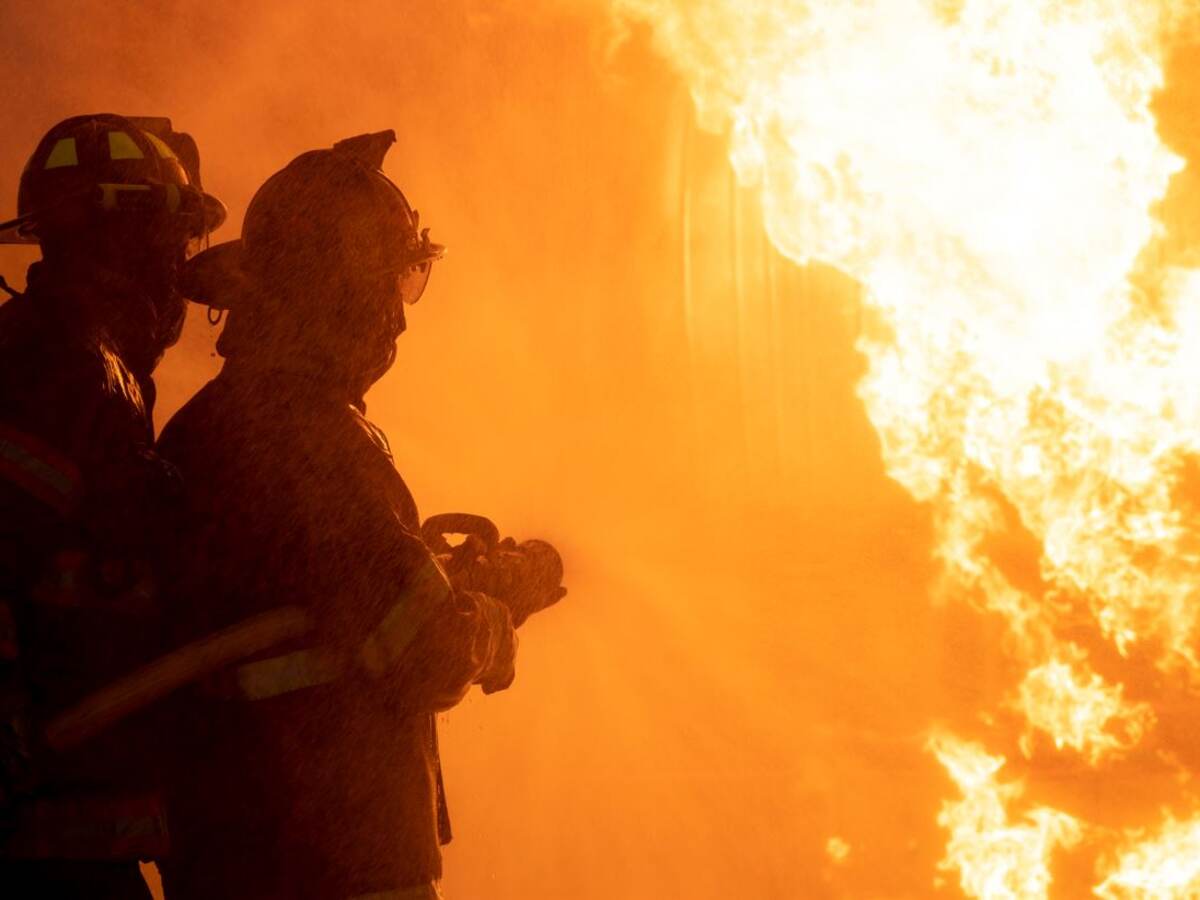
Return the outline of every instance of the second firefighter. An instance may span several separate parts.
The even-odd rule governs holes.
[[[385,131],[303,154],[265,183],[248,207],[241,240],[215,247],[198,259],[190,295],[230,312],[218,346],[225,368],[165,428],[159,450],[179,468],[186,488],[185,531],[172,565],[185,641],[281,606],[301,606],[315,623],[308,637],[236,666],[189,695],[170,798],[175,850],[163,877],[169,898],[436,898],[441,869],[440,845],[450,838],[433,715],[456,704],[476,682],[489,691],[505,688],[513,679],[516,638],[509,604],[486,593],[455,588],[421,537],[417,505],[395,468],[385,436],[365,416],[364,394],[392,365],[407,306],[419,297],[441,248],[430,242],[402,193],[380,170],[393,134]],[[562,592],[550,589],[536,606],[552,603]]]

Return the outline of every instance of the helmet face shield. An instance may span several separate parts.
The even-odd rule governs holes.
[[[411,242],[406,249],[407,258],[416,260],[397,275],[397,293],[405,305],[413,305],[420,299],[428,283],[433,263],[443,258],[445,254],[445,247],[430,240],[428,228],[418,230],[419,226],[419,213],[414,210],[411,212],[412,234]]]
[[[412,306],[422,297],[428,283],[433,264],[445,256],[445,247],[432,242],[429,237],[429,229],[416,230],[419,224],[419,213],[412,211],[410,217],[412,229],[403,252],[407,258],[413,261],[396,274],[396,295],[405,305]]]
[[[347,139],[330,150],[314,150],[303,153],[263,183],[249,203],[236,249],[219,245],[197,255],[185,269],[184,292],[191,299],[221,310],[241,301],[254,284],[315,300],[331,290],[357,295],[371,304],[393,304],[397,311],[416,303],[425,292],[434,262],[442,258],[446,248],[430,240],[428,229],[420,229],[420,219],[398,187],[378,168],[388,146],[396,140],[391,131]]]
[[[418,302],[423,294],[428,283],[432,268],[433,260],[429,259],[410,267],[396,276],[396,287],[397,295],[403,304],[410,306]]]

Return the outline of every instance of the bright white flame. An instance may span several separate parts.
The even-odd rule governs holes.
[[[1200,896],[1200,819],[1182,823],[1169,818],[1159,833],[1127,848],[1119,854],[1111,869],[1111,873],[1095,891],[1096,895],[1104,900],[1192,900]]]
[[[730,134],[730,156],[741,182],[760,186],[766,227],[776,247],[797,262],[818,261],[838,267],[862,283],[869,327],[860,345],[870,363],[859,393],[879,434],[888,473],[934,511],[946,590],[1003,616],[1024,675],[1011,700],[1026,718],[1026,750],[1040,731],[1096,766],[1133,748],[1154,725],[1152,709],[1097,673],[1078,637],[1081,623],[1124,655],[1139,647],[1164,669],[1200,674],[1200,518],[1181,502],[1185,473],[1200,460],[1200,272],[1156,265],[1154,248],[1164,232],[1151,213],[1184,163],[1160,139],[1149,103],[1163,83],[1164,34],[1193,6],[1183,0],[613,0],[622,13],[649,22],[657,45],[689,81],[702,125]],[[1056,812],[1030,818],[1017,850],[1007,842],[1005,805],[1013,791],[987,786],[1001,759],[940,746],[938,754],[965,792],[959,811],[976,823],[965,830],[944,810],[955,865],[979,896],[1042,896],[1046,848],[1070,842],[1073,826]],[[1039,545],[1042,587],[1016,582],[991,549],[993,537],[1018,527]]]
[[[1014,823],[1009,808],[1021,799],[1025,789],[1018,783],[999,783],[995,778],[1006,760],[987,754],[981,746],[946,735],[932,737],[930,747],[961,791],[961,800],[944,802],[937,821],[951,833],[945,858],[940,864],[941,869],[958,872],[963,891],[969,896],[991,900],[1036,900],[1047,897],[1051,879],[1049,864],[1051,853],[1058,847],[1071,847],[1083,837],[1079,823],[1067,814],[1043,807],[1032,809]]]
[[[1199,343],[1195,273],[1140,273],[1161,300],[1149,305],[1131,283],[1141,252],[1160,231],[1150,211],[1182,164],[1159,140],[1148,102],[1163,82],[1159,32],[1167,6],[1157,0],[1031,0],[1027,3],[890,0],[859,2],[617,0],[618,7],[652,20],[658,42],[689,77],[702,121],[731,132],[733,162],[742,181],[761,185],[766,224],[774,243],[794,260],[832,263],[862,281],[879,327],[862,342],[872,364],[860,391],[880,435],[889,472],[918,498],[938,504],[943,556],[955,573],[1003,612],[1011,612],[1011,590],[979,549],[1007,504],[1042,543],[1047,578],[1088,598],[1096,623],[1121,648],[1157,638],[1165,658],[1193,663],[1200,585],[1198,524],[1182,520],[1173,500],[1183,462],[1200,451],[1200,379],[1192,374]],[[1021,601],[1014,625],[1023,641],[1044,643],[1054,617],[1035,599]]]
[[[1094,671],[1083,677],[1070,662],[1055,660],[1028,670],[1013,704],[1025,717],[1031,728],[1049,735],[1058,749],[1069,747],[1081,753],[1094,765],[1106,757],[1120,755],[1137,745],[1155,721],[1153,710],[1146,703],[1130,704],[1124,700],[1122,685],[1108,685]],[[1022,748],[1027,756],[1033,756],[1032,732],[1022,737]]]

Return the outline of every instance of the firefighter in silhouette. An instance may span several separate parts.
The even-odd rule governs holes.
[[[433,715],[458,703],[474,683],[489,692],[507,687],[514,677],[515,624],[562,596],[554,551],[472,534],[467,555],[439,543],[440,561],[423,540],[415,502],[394,466],[385,435],[365,417],[364,394],[392,365],[407,306],[418,299],[442,248],[432,243],[400,190],[380,170],[393,132],[356,137],[300,156],[262,185],[248,207],[240,240],[213,247],[189,264],[192,297],[229,313],[218,347],[225,366],[166,426],[158,449],[181,470],[187,518],[174,567],[186,642],[258,615],[299,607],[311,617],[311,632],[211,677],[182,701],[191,730],[183,738],[170,790],[173,856],[164,869],[164,887],[171,900],[295,898],[403,900],[438,897],[440,845],[450,838]],[[442,519],[445,530],[483,530]],[[453,586],[447,566],[461,579]]]
[[[0,309],[0,772],[0,897],[109,898],[149,897],[136,861],[160,856],[166,845],[163,813],[142,722],[128,721],[67,752],[56,753],[46,748],[41,728],[50,717],[100,685],[131,670],[156,651],[157,598],[148,566],[148,543],[160,533],[177,479],[152,451],[153,370],[162,355],[179,337],[185,310],[176,282],[190,244],[221,223],[225,208],[200,188],[198,154],[190,136],[173,132],[169,121],[102,114],[71,118],[53,127],[35,149],[19,181],[18,218],[0,226],[0,241],[40,244],[41,260],[30,266],[24,294],[2,285],[12,297]]]

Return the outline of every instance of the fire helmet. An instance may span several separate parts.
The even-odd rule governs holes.
[[[0,243],[38,243],[48,238],[89,230],[118,216],[127,221],[134,217],[170,230],[175,225],[183,237],[200,237],[220,226],[227,214],[222,202],[203,191],[200,180],[198,151],[191,136],[173,131],[169,119],[125,117],[112,114],[93,114],[69,118],[53,126],[37,145],[20,178],[17,219],[0,224]]]
[[[241,239],[213,246],[189,261],[184,277],[184,295],[217,310],[235,308],[244,292],[238,289],[247,277],[264,284],[325,283],[332,273],[351,273],[356,277],[395,276],[397,295],[405,304],[416,303],[425,289],[433,262],[444,256],[444,246],[430,242],[428,229],[421,229],[418,215],[397,185],[382,172],[383,159],[396,138],[394,130],[351,137],[329,148],[305,152],[267,180],[251,199],[244,219]]]

